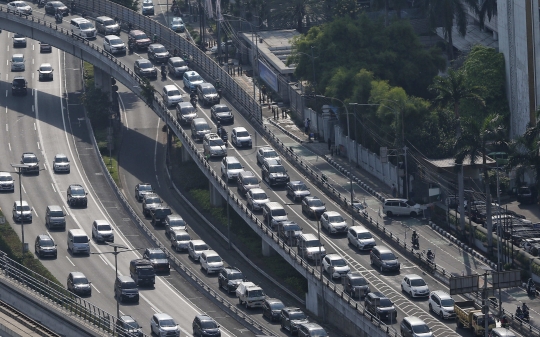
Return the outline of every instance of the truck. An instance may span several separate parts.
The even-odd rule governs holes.
[[[236,290],[236,296],[238,297],[240,305],[244,304],[246,308],[262,307],[265,299],[265,294],[262,288],[258,286],[252,282],[241,282],[238,286]]]
[[[148,286],[154,286],[155,282],[155,272],[154,268],[152,264],[149,260],[145,259],[135,259],[130,261],[130,275],[132,279],[136,282],[137,286],[147,285]]]
[[[456,314],[457,326],[459,328],[468,328],[472,330],[476,336],[484,336],[485,324],[485,315],[482,313],[481,306],[471,299],[466,301],[456,301],[454,304],[454,309]],[[490,331],[497,326],[494,318],[490,313],[488,316],[488,330]]]

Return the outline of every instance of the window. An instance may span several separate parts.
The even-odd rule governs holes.
[[[111,226],[108,224],[104,224],[100,225],[97,225],[97,230],[100,231],[109,231],[111,230]]]
[[[79,22],[79,26],[81,30],[84,30],[93,29],[93,27],[91,23],[87,22],[81,22],[80,24]]]
[[[153,48],[153,52],[158,53],[163,53],[167,52],[167,51],[164,46],[157,46]]]
[[[286,216],[287,214],[285,210],[286,209],[276,209],[271,211],[272,216]]]
[[[179,91],[180,90],[169,90],[167,93],[167,94],[169,97],[172,96],[179,96],[181,95]]]
[[[228,164],[228,168],[229,170],[234,169],[242,169],[242,167],[240,163],[238,162],[236,163],[230,163]]]
[[[285,173],[286,171],[284,167],[282,166],[270,166],[269,168],[269,172],[272,173]]]
[[[209,263],[213,263],[222,262],[222,259],[218,256],[210,256],[207,258],[207,262]]]

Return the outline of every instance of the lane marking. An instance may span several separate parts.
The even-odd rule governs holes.
[[[73,265],[71,266],[75,266],[75,265],[67,255],[66,254],[66,259]]]

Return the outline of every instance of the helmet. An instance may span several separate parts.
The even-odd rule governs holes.
[[[428,248],[427,253],[432,253],[431,249],[429,249]]]
[[[221,124],[219,120],[217,123],[217,126],[218,128],[221,127]]]
[[[413,234],[417,234],[415,229],[414,231],[413,229]]]

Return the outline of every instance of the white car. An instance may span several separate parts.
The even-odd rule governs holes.
[[[169,235],[171,242],[172,247],[178,252],[179,251],[188,250],[189,243],[191,239],[188,233],[184,230],[173,230]]]
[[[327,211],[322,214],[320,219],[321,223],[321,227],[326,228],[328,232],[333,234],[338,233],[343,233],[347,232],[348,228],[345,220],[338,212],[332,211]]]
[[[246,194],[247,204],[249,208],[250,208],[252,212],[262,210],[262,208],[266,203],[270,202],[270,200],[264,190],[260,188],[253,188],[255,189],[250,189]]]
[[[205,242],[201,240],[191,240],[188,245],[188,253],[191,258],[196,261],[199,261],[200,255],[203,251],[208,250],[209,248]]]
[[[430,293],[429,287],[421,276],[414,274],[405,275],[405,276],[401,283],[401,288],[402,292],[408,293],[412,297],[428,297]]]
[[[377,245],[372,235],[364,226],[359,225],[355,226],[349,227],[347,234],[348,242],[355,247],[360,250],[370,250]]]
[[[437,290],[431,292],[429,299],[429,310],[438,315],[442,319],[451,319],[456,317],[456,314],[454,310],[454,301],[452,297],[447,293],[441,290]]]
[[[169,108],[169,107],[176,106],[178,103],[183,102],[183,98],[181,93],[179,89],[174,85],[165,85],[163,89],[163,101],[165,105]]]
[[[180,330],[179,326],[175,323],[174,319],[169,315],[164,313],[157,313],[153,315],[153,316],[150,322],[151,328],[151,334],[155,334],[157,336],[180,337]]]
[[[256,155],[258,164],[262,165],[264,161],[264,159],[273,159],[277,161],[279,163],[281,163],[281,159],[280,157],[274,149],[270,147],[262,147],[257,150],[257,154]]]
[[[239,173],[245,169],[243,167],[236,157],[232,156],[227,156],[222,159],[221,166],[221,175],[230,181],[230,180],[237,179]]]
[[[237,147],[245,147],[252,148],[252,141],[251,136],[248,132],[244,127],[235,127],[237,128],[233,128],[231,135],[231,142]]]
[[[114,235],[113,230],[109,223],[105,220],[95,220],[92,225],[92,238],[93,238],[98,242],[114,242]]]
[[[125,54],[126,52],[126,47],[124,42],[119,36],[113,35],[106,35],[104,38],[103,42],[103,46],[104,50],[114,55],[117,54]]]
[[[53,69],[50,63],[42,63],[37,71],[38,71],[39,75],[39,80],[53,80]]]
[[[9,191],[13,192],[14,190],[14,181],[10,173],[8,172],[0,172],[0,191]]]
[[[322,263],[323,269],[333,278],[339,278],[343,275],[350,273],[350,268],[347,263],[342,257],[337,254],[328,254],[323,258]]]
[[[22,1],[12,1],[7,4],[8,11],[14,12],[14,13],[18,14],[27,15],[31,15],[32,13],[32,8],[26,2]]]
[[[200,264],[202,269],[205,270],[206,274],[217,272],[219,272],[224,266],[222,258],[213,250],[204,250],[200,255],[200,260],[199,258]]]
[[[24,55],[22,54],[13,54],[11,62],[11,71],[24,71],[25,69],[25,64]]]
[[[53,161],[53,168],[54,172],[65,172],[69,173],[70,171],[70,164],[69,160],[66,155],[62,154],[56,154]]]

